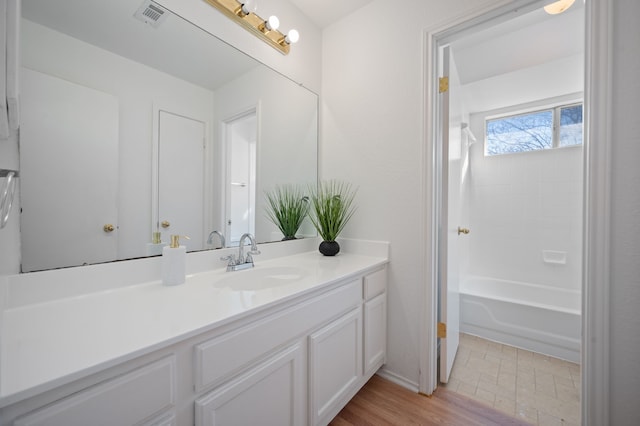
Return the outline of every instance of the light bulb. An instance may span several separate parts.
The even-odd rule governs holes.
[[[247,0],[242,4],[241,9],[243,14],[247,15],[251,13],[255,13],[257,10],[257,1],[255,0]]]
[[[287,34],[285,38],[285,42],[288,44],[293,44],[299,41],[299,34],[297,30],[293,29],[291,29]]]
[[[275,16],[270,16],[266,22],[265,20],[265,28],[270,31],[274,31],[278,29],[279,27],[279,19]]]
[[[544,7],[545,12],[552,15],[561,13],[565,11],[570,7],[571,7],[575,0],[559,0]]]

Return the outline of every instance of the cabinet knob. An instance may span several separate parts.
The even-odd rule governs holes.
[[[465,235],[470,233],[470,230],[466,228],[457,227],[459,228],[457,229],[458,235],[462,234],[466,234]]]
[[[115,229],[114,225],[112,224],[105,224],[103,227],[104,232],[107,233],[113,232]]]
[[[165,220],[161,222],[161,226],[164,228],[166,228],[170,227],[170,222]]]

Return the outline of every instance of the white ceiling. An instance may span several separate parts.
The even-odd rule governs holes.
[[[23,17],[27,19],[78,39],[198,85],[213,90],[240,75],[260,65],[257,61],[198,28],[189,22],[170,13],[158,28],[154,28],[133,17],[144,0],[59,0],[53,1],[31,0],[22,0]]]
[[[492,77],[541,65],[579,54],[584,51],[584,8],[581,2],[576,2],[573,8],[560,15],[548,15],[541,8],[469,35],[452,43],[456,63],[462,85]]]
[[[339,20],[343,17],[366,5],[373,0],[288,0],[297,7],[315,23],[321,29],[326,27]]]

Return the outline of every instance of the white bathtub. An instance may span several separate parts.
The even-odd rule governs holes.
[[[460,282],[460,299],[461,319],[460,328],[462,332],[574,362],[580,362],[581,332],[581,295],[579,290],[570,290],[541,285],[475,276],[470,276]]]

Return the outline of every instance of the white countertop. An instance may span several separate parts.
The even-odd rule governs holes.
[[[304,294],[318,290],[337,281],[387,263],[388,258],[342,253],[334,257],[324,257],[316,251],[262,261],[256,258],[254,270],[230,272],[221,269],[189,275],[185,284],[171,287],[155,281],[6,309],[3,313],[0,358],[0,407],[5,406],[187,338]],[[282,271],[281,275],[270,281],[268,286],[244,286],[234,289],[234,284],[216,283],[221,280],[235,280],[243,274],[259,274],[268,270]],[[294,279],[293,267],[304,271],[304,276]]]

